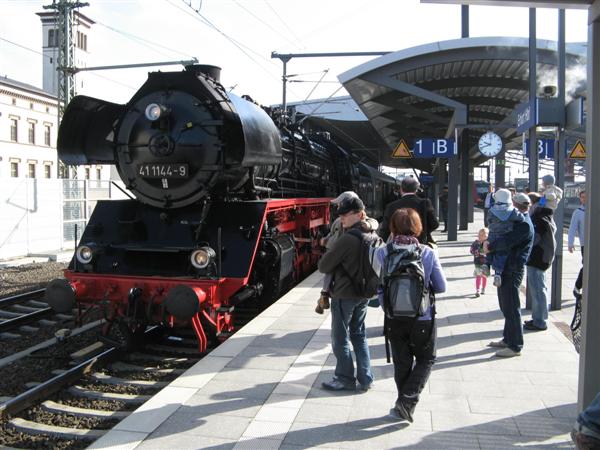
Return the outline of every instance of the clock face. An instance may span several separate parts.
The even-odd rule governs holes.
[[[500,136],[493,132],[489,131],[480,137],[478,144],[479,151],[485,156],[493,157],[499,154],[502,150],[503,145]]]

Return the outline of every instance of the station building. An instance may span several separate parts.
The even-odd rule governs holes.
[[[77,168],[76,175],[63,173],[63,165],[59,164],[57,150],[58,120],[58,35],[54,12],[40,12],[39,16],[42,26],[43,83],[41,88],[7,77],[0,77],[0,202],[3,206],[0,218],[0,261],[27,256],[46,255],[50,257],[62,249],[72,248],[78,233],[85,226],[97,200],[119,196],[118,189],[111,189],[111,167],[104,165],[90,165]],[[86,67],[90,58],[92,20],[76,11],[74,35],[75,42],[74,63],[77,67]],[[82,81],[77,79],[79,91],[83,88]]]
[[[56,146],[58,130],[58,79],[57,75],[58,39],[54,12],[38,12],[42,25],[43,83],[41,88],[7,77],[0,77],[0,179],[13,178],[42,178],[49,179],[64,178],[66,174],[59,173],[59,167]],[[94,21],[76,11],[76,22],[74,62],[77,67],[87,67],[90,56],[90,47],[88,39]],[[77,178],[92,180],[107,180],[110,176],[110,168],[98,165],[81,167]],[[83,88],[82,81],[78,80],[78,89]]]

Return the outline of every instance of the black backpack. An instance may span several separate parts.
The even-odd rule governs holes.
[[[378,275],[373,268],[373,260],[375,256],[375,250],[382,245],[382,240],[378,237],[373,239],[367,238],[363,232],[354,227],[346,232],[360,240],[360,256],[357,262],[358,270],[355,277],[346,272],[352,283],[354,290],[363,298],[370,298],[376,295],[380,280]]]
[[[426,286],[424,268],[422,261],[422,247],[416,244],[408,246],[395,247],[393,243],[387,243],[387,252],[381,270],[381,283],[383,287],[384,328],[385,344],[387,362],[390,363],[389,334],[389,329],[395,320],[413,319],[426,314],[431,305],[432,321],[435,316],[435,297],[430,285]]]
[[[381,282],[383,289],[383,305],[386,316],[391,319],[416,317],[425,315],[432,304],[429,286],[425,286],[425,275],[422,260],[422,248],[418,245],[413,245],[397,247],[392,243],[387,243],[387,255],[385,256],[381,272]]]

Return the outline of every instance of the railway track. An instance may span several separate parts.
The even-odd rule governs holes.
[[[70,354],[62,368],[53,370],[50,378],[41,382],[31,381],[25,385],[30,388],[8,399],[0,405],[0,416],[2,420],[0,431],[0,445],[22,448],[36,448],[45,447],[72,449],[83,448],[106,432],[198,360],[196,341],[186,335],[168,337],[148,345],[141,351],[126,353],[117,348],[95,343]],[[148,330],[146,338],[149,342],[155,342],[158,329]]]
[[[45,292],[44,288],[0,299],[0,361],[18,354],[27,354],[27,349],[32,348],[37,345],[43,345],[54,338],[59,330],[67,328],[71,329],[75,327],[75,312],[66,314],[56,314],[45,302],[43,298]],[[95,312],[83,318],[81,326],[88,327],[100,318],[100,312]]]
[[[52,309],[42,300],[46,289],[37,290],[0,299],[0,333],[6,333],[38,321],[53,314]]]

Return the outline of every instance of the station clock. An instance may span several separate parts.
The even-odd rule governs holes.
[[[489,157],[495,157],[502,151],[503,145],[501,137],[492,131],[488,131],[481,136],[478,143],[478,148],[482,155]]]

